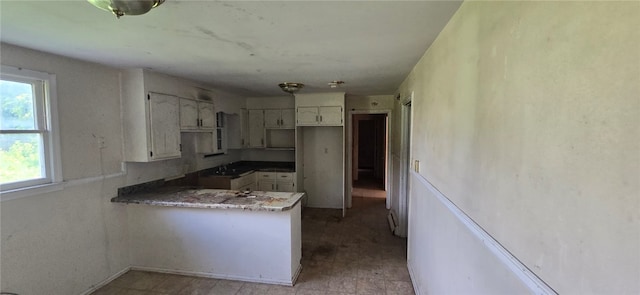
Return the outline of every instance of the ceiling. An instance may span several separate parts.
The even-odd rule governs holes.
[[[0,5],[0,41],[12,44],[117,67],[140,67],[205,83],[219,89],[247,96],[264,96],[283,95],[277,84],[283,82],[301,82],[307,85],[301,92],[307,93],[332,91],[326,83],[335,80],[346,81],[339,91],[360,95],[393,94],[460,5],[461,1],[195,1],[168,0],[145,15],[117,18],[109,12],[100,10],[85,1],[11,1],[1,0]]]

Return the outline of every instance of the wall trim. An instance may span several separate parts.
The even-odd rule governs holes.
[[[302,265],[299,265],[294,275],[292,282],[282,281],[278,280],[258,279],[254,277],[250,277],[229,275],[210,273],[205,272],[185,271],[181,270],[167,269],[150,267],[136,266],[131,266],[130,269],[133,270],[146,271],[159,273],[163,273],[192,276],[198,277],[211,278],[227,280],[232,280],[256,283],[276,284],[277,285],[293,286],[295,283],[302,269]]]
[[[413,289],[415,294],[425,294],[427,293],[422,293],[418,285],[419,284],[417,284],[413,282],[417,282],[416,277],[413,270],[412,265],[408,259],[407,264],[407,266],[409,274]]]
[[[92,293],[103,287],[121,276],[127,272],[131,269],[131,267],[127,267],[122,270],[112,275],[106,279],[95,285],[91,287],[87,290],[81,293],[81,295],[87,295]]]
[[[459,208],[424,177],[411,169],[411,174],[416,179],[435,195],[438,200],[463,224],[467,227],[472,234],[482,241],[485,246],[526,286],[530,289],[532,294],[546,295],[559,294],[549,286],[536,275],[505,248],[479,225]],[[409,269],[411,275],[411,267]]]

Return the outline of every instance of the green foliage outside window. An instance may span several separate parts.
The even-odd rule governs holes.
[[[36,133],[4,133],[0,135],[0,184],[33,179],[42,177],[41,160],[41,145],[40,134]],[[36,130],[36,126],[34,118],[34,104],[32,86],[31,84],[10,81],[0,80],[0,130]]]

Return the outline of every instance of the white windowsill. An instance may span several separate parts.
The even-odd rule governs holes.
[[[56,182],[58,183],[53,183],[34,186],[16,189],[0,192],[0,201],[6,201],[36,195],[57,191],[61,190],[65,187],[63,182]]]

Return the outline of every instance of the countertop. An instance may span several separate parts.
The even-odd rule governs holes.
[[[243,161],[227,165],[223,165],[203,170],[199,172],[199,175],[205,177],[210,176],[214,176],[236,178],[247,174],[254,171],[259,172],[295,172],[295,162],[271,162],[249,161]]]
[[[197,187],[164,187],[146,191],[112,198],[111,202],[117,203],[136,204],[143,204],[157,206],[220,209],[238,209],[254,211],[287,211],[294,207],[303,197],[305,193],[289,192],[274,192],[258,191],[244,192],[232,190],[206,189],[202,189]]]

